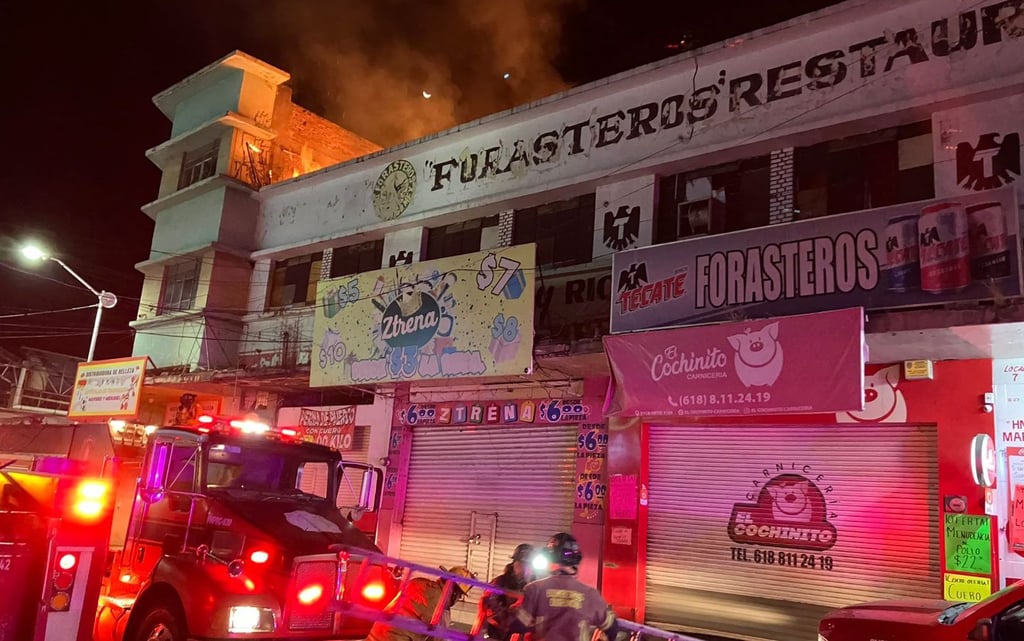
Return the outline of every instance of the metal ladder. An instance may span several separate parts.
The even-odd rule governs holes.
[[[350,616],[395,627],[411,633],[425,635],[444,641],[479,641],[484,638],[481,631],[482,621],[478,620],[469,632],[441,624],[444,608],[457,584],[461,584],[484,591],[518,598],[520,593],[508,591],[486,582],[446,572],[438,568],[418,564],[370,550],[347,546],[337,546],[339,559],[360,563],[355,585],[363,585],[374,567],[383,567],[400,579],[399,595],[414,575],[424,575],[443,582],[441,595],[429,622],[395,613],[392,609],[397,600],[380,610],[342,599],[339,605],[341,610]],[[617,623],[620,631],[629,635],[629,641],[641,641],[646,638],[662,639],[666,641],[702,641],[696,638],[618,618]],[[595,632],[593,641],[597,641],[602,635],[600,630]]]

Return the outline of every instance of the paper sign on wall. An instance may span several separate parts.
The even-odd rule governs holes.
[[[1024,485],[1014,485],[1009,517],[1009,529],[1010,527],[1009,540],[1010,550],[1020,555],[1024,556]]]
[[[637,518],[637,475],[619,475],[611,476],[610,483],[610,494],[609,517],[615,519],[633,520]]]
[[[980,601],[990,596],[992,590],[990,578],[951,573],[947,573],[943,575],[944,593],[944,598],[949,601],[962,602],[975,602]]]
[[[945,558],[947,570],[957,572],[968,572],[980,574],[992,574],[991,525],[991,518],[987,516],[962,514],[945,514]]]

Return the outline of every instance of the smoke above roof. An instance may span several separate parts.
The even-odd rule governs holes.
[[[583,4],[583,0],[431,0],[423,3],[406,0],[370,0],[358,1],[292,0],[288,2],[233,3],[233,19],[276,54],[271,61],[290,72],[297,102],[362,136],[389,147],[561,91],[568,87],[555,67],[564,24]]]

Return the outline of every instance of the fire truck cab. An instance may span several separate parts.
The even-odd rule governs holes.
[[[393,576],[358,569],[337,551],[348,546],[377,549],[352,521],[379,504],[382,476],[376,467],[344,462],[337,451],[300,440],[292,430],[274,430],[259,421],[203,418],[197,426],[160,428],[147,435],[145,449],[115,446],[108,424],[0,426],[0,578],[6,564],[17,582],[1,583],[28,587],[11,602],[0,602],[0,640],[183,641],[187,639],[328,639],[365,637],[370,623],[345,614],[339,604],[341,597],[366,594],[368,603],[392,598],[398,586]],[[351,486],[345,496],[358,496],[357,504],[339,508],[336,500],[343,485]],[[356,575],[373,586],[355,586]]]

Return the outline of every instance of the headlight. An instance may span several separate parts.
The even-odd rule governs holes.
[[[232,606],[229,611],[228,633],[271,632],[275,630],[275,624],[273,612],[269,609],[249,606]]]

